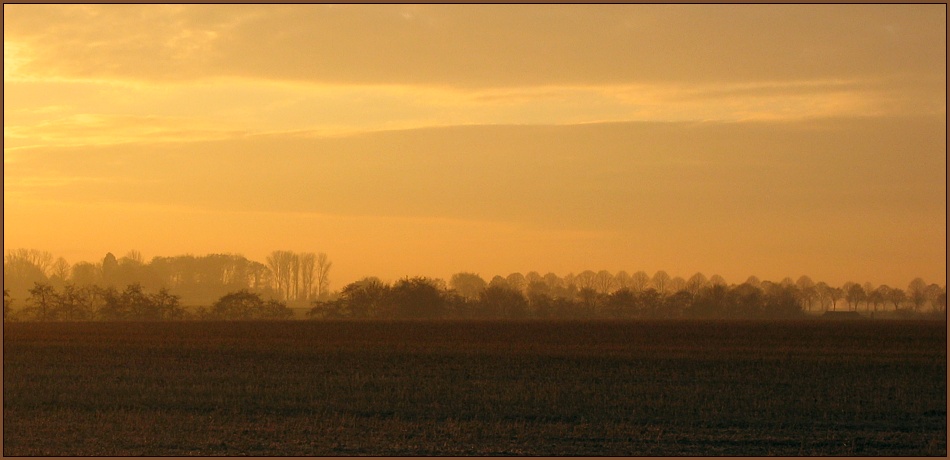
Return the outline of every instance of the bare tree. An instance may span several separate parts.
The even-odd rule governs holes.
[[[839,287],[830,287],[827,294],[832,303],[832,309],[836,311],[836,303],[844,297],[844,290]]]
[[[595,276],[595,290],[602,294],[608,294],[613,291],[614,285],[614,277],[609,271],[605,270],[600,270]]]
[[[69,277],[70,271],[70,265],[63,257],[59,257],[52,265],[51,270],[51,276],[56,277],[65,282]]]
[[[654,275],[652,279],[652,284],[655,289],[661,294],[665,294],[669,288],[669,284],[671,279],[669,275],[664,270],[658,270]]]
[[[888,292],[887,300],[893,304],[895,309],[896,310],[900,309],[901,304],[908,298],[905,291],[899,288],[890,288]]]
[[[586,289],[595,290],[596,282],[596,273],[591,270],[585,270],[577,275],[575,278],[575,282],[580,289]]]
[[[725,279],[721,276],[717,274],[713,274],[709,279],[709,285],[714,286],[723,286],[723,287],[727,286],[727,283]]]
[[[278,296],[282,300],[288,300],[292,295],[291,291],[292,283],[291,278],[294,274],[292,268],[293,262],[296,258],[294,253],[290,251],[276,250],[265,260],[272,273],[274,286]]]
[[[879,302],[883,305],[883,309],[886,310],[887,308],[887,302],[889,302],[892,288],[885,284],[878,287],[875,291],[875,299],[880,301]]]
[[[938,305],[940,297],[944,290],[938,285],[934,283],[927,286],[925,291],[927,299],[931,306],[932,311],[938,312],[942,311],[940,305]]]
[[[53,261],[53,255],[47,251],[42,251],[35,249],[28,249],[20,248],[8,252],[5,258],[5,264],[10,263],[23,262],[36,267],[41,271],[44,276],[49,276]]]
[[[526,286],[526,279],[520,272],[515,272],[508,275],[506,279],[510,288],[523,293]]]
[[[705,287],[708,283],[707,278],[702,273],[698,272],[687,280],[686,285],[686,290],[694,295],[698,293],[701,288]]]
[[[477,274],[464,272],[455,274],[450,278],[449,286],[456,291],[459,296],[471,301],[476,301],[487,287],[486,281]]]
[[[544,280],[543,279],[540,274],[536,271],[529,271],[525,276],[526,283],[529,284],[537,282],[541,282]]]
[[[301,291],[303,299],[309,301],[314,297],[314,290],[316,262],[316,254],[311,252],[306,253],[302,253],[298,255],[299,263],[299,270],[301,287]]]
[[[627,289],[631,288],[631,277],[626,271],[622,270],[617,272],[614,276],[614,281],[615,285],[618,290]]]
[[[811,278],[803,274],[796,282],[799,292],[799,294],[808,311],[811,311],[812,302],[817,296],[815,285]]]
[[[844,291],[846,299],[851,309],[856,311],[859,303],[860,302],[866,300],[866,294],[863,288],[860,284],[851,282],[853,283],[846,283],[847,287]]]
[[[140,251],[136,250],[130,250],[124,257],[124,258],[139,264],[144,264],[144,259]]]
[[[919,312],[921,307],[927,300],[927,285],[922,278],[919,277],[912,280],[909,284],[906,293],[908,298],[914,305],[915,312]]]
[[[296,300],[300,298],[300,258],[300,254],[293,254],[289,261],[290,269],[290,274],[289,278],[292,285],[291,289],[288,290],[292,292],[292,298],[287,300]]]
[[[674,293],[682,291],[686,289],[687,281],[680,276],[676,276],[671,279],[669,283],[668,288],[671,293]]]
[[[866,312],[871,310],[871,304],[873,300],[872,297],[874,293],[876,288],[873,284],[869,282],[865,282],[862,286],[865,294],[864,299],[865,303],[865,307]]]
[[[645,290],[649,287],[650,283],[650,278],[648,274],[643,271],[638,271],[632,275],[631,279],[631,283],[630,288],[635,292],[641,292]]]
[[[330,262],[326,254],[321,252],[317,255],[316,264],[316,276],[317,298],[320,299],[326,299],[329,295],[329,284],[330,286],[329,272],[332,266],[332,262]]]

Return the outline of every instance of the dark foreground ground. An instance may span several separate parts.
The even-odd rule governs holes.
[[[329,322],[4,324],[3,344],[3,455],[612,455],[946,455],[946,324],[929,322],[810,322],[651,322],[463,323]]]

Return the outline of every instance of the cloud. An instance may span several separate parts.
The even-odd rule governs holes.
[[[469,87],[654,83],[660,81],[686,83],[865,78],[896,73],[945,75],[945,18],[941,5],[345,5],[332,7],[324,5],[5,5],[4,40],[29,55],[15,73],[44,77],[101,78],[174,81],[202,78],[233,77],[343,84],[394,84]]]
[[[206,121],[186,118],[150,116],[86,114],[73,114],[59,117],[47,119],[31,126],[12,126],[4,128],[5,149],[10,149],[39,146],[105,145],[138,142],[186,141],[232,137],[242,134],[238,131],[230,130]]]
[[[5,125],[5,151],[26,146],[96,144],[217,139],[267,133],[308,132],[329,135],[438,126],[493,124],[563,125],[612,121],[706,121],[787,120],[853,116],[861,117],[945,113],[945,100],[936,97],[940,92],[891,90],[885,83],[858,80],[773,82],[714,85],[657,84],[589,86],[552,86],[473,89],[396,85],[335,85],[297,84],[241,79],[223,79],[212,81],[184,82],[168,85],[127,85],[102,82],[14,82],[6,84]]]

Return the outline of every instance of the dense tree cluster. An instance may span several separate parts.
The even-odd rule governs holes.
[[[4,319],[13,318],[23,320],[54,321],[117,320],[159,321],[185,319],[186,313],[179,303],[179,297],[171,294],[164,288],[154,293],[146,293],[140,284],[133,284],[120,291],[113,287],[103,288],[93,285],[80,287],[73,284],[67,284],[58,290],[48,284],[36,283],[29,293],[26,306],[16,312],[15,317],[10,306],[12,300],[4,289]]]
[[[288,319],[293,316],[293,312],[285,303],[275,299],[263,300],[259,294],[244,290],[225,295],[216,302],[207,314],[201,309],[196,316],[201,319],[231,320]]]
[[[461,273],[452,276],[447,286],[439,280],[407,278],[388,286],[377,278],[368,278],[346,285],[334,300],[314,302],[308,316],[315,318],[456,318],[460,319],[547,318],[795,318],[813,310],[837,310],[844,299],[849,310],[881,311],[890,309],[909,314],[920,313],[926,305],[934,313],[946,312],[946,289],[933,284],[928,285],[919,278],[912,281],[906,291],[898,288],[847,283],[842,287],[832,287],[804,276],[796,282],[788,278],[776,283],[752,277],[739,285],[728,285],[721,276],[706,277],[698,272],[687,280],[659,271],[652,278],[641,271],[629,276],[625,271],[613,274],[603,270],[559,277],[552,273],[542,276],[535,272],[524,275],[515,273],[506,277],[496,276],[487,282],[477,274]]]
[[[11,307],[12,301],[8,290],[4,289],[4,320],[43,321],[87,321],[92,320],[115,321],[221,320],[247,320],[290,319],[294,313],[284,302],[274,299],[264,300],[259,294],[243,290],[226,294],[216,301],[210,309],[202,307],[190,312],[180,305],[180,298],[163,288],[154,293],[147,293],[140,284],[130,284],[122,292],[113,287],[103,288],[94,285],[79,287],[69,283],[58,290],[48,284],[37,283],[29,291],[30,295],[26,300],[27,305],[14,313]]]
[[[300,253],[289,251],[275,251],[267,257],[266,264],[250,260],[240,255],[224,254],[211,254],[203,256],[184,255],[172,257],[156,257],[146,263],[139,252],[133,251],[118,259],[110,252],[101,261],[94,263],[84,261],[71,265],[62,257],[54,259],[49,252],[30,249],[18,249],[7,252],[4,261],[4,287],[12,298],[25,299],[36,283],[46,284],[56,289],[64,289],[68,284],[80,289],[96,286],[117,288],[137,284],[148,290],[155,291],[166,288],[188,305],[209,305],[228,293],[245,290],[306,307],[311,300],[329,297],[329,272],[332,265],[326,254]]]

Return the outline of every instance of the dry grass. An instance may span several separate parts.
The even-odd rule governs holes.
[[[850,455],[946,455],[946,329],[943,323],[913,322],[824,323],[819,321],[777,322],[288,322],[272,323],[17,323],[4,325],[3,455]]]

